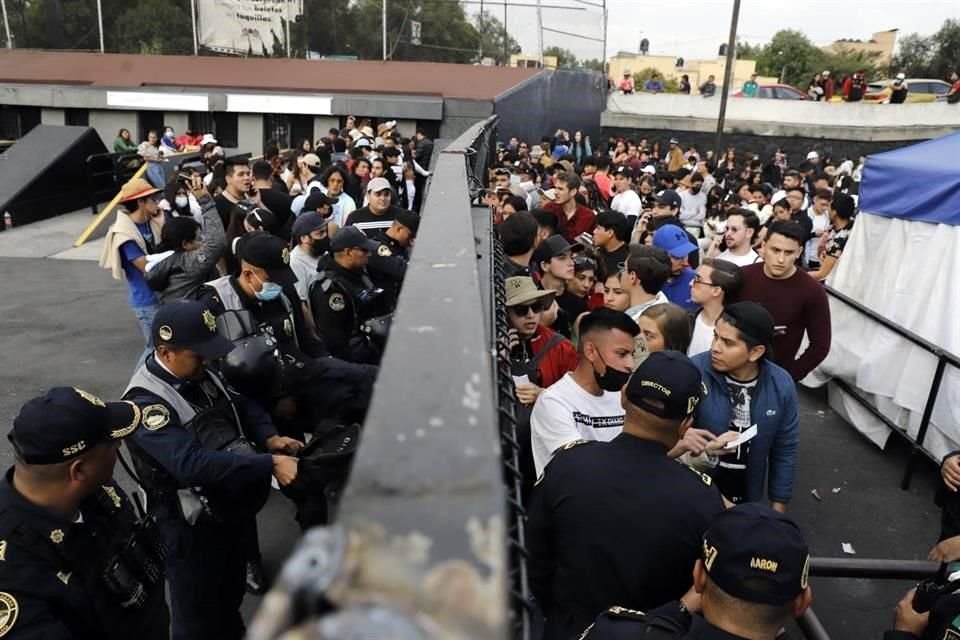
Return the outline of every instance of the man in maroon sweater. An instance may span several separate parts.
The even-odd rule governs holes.
[[[798,223],[791,221],[776,221],[769,228],[763,250],[763,262],[750,265],[742,268],[744,283],[739,300],[761,303],[774,318],[776,332],[773,341],[773,361],[788,371],[797,382],[823,361],[829,352],[831,340],[831,322],[827,296],[821,284],[795,265],[802,252],[807,237]],[[805,331],[810,343],[804,352],[797,356]]]
[[[558,216],[558,232],[570,242],[577,242],[577,237],[584,233],[592,233],[595,226],[595,214],[591,209],[576,202],[575,197],[581,185],[581,179],[574,173],[561,171],[554,176],[554,187],[555,197],[553,201],[546,204],[542,207]]]

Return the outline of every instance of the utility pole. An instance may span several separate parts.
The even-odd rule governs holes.
[[[601,63],[602,73],[606,76],[607,41],[608,33],[608,13],[606,5],[606,0],[603,0],[603,6],[602,10],[603,14],[603,34],[602,39],[603,39]]]
[[[537,0],[536,4],[537,8],[536,12],[537,16],[538,53],[539,65],[542,70],[544,65],[543,50],[543,28],[542,13],[541,0]]]
[[[290,27],[290,0],[284,0],[284,16],[285,28],[286,50],[286,56],[289,60],[291,56]]]
[[[12,49],[13,47],[6,4],[5,0],[0,0],[0,8],[2,8],[2,15],[4,22],[6,39],[7,43],[7,48]]]
[[[479,28],[480,36],[479,43],[478,60],[482,65],[483,57],[483,9],[483,0],[480,0]]]
[[[383,56],[383,61],[387,61],[387,50],[388,46],[387,41],[387,0],[382,0],[382,30]]]
[[[99,31],[100,49],[101,54],[105,53],[104,38],[101,0],[97,0],[97,4],[98,24]]]
[[[504,2],[503,39],[503,48],[504,66],[509,66],[510,62],[508,52],[508,42],[509,36],[507,28],[507,11],[508,7],[506,2]]]
[[[191,13],[192,27],[193,39],[194,55],[197,56],[198,54],[198,35],[196,17],[196,0],[191,0]]]
[[[727,47],[725,69],[717,127],[715,146],[715,155],[719,158],[721,154],[724,125],[729,89],[732,82],[733,64],[735,53],[737,27],[740,7],[740,0],[734,0],[732,17]]]

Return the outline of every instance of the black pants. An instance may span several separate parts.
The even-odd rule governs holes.
[[[158,524],[169,551],[166,570],[169,584],[173,640],[206,640],[213,637],[222,640],[241,640],[245,633],[245,627],[239,611],[245,591],[245,565],[248,548],[247,538],[252,525],[255,530],[254,515],[243,520],[219,524],[200,521],[192,526],[181,520],[161,519]]]

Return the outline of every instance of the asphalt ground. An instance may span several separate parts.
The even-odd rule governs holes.
[[[0,258],[0,430],[5,433],[23,402],[55,385],[77,386],[108,400],[120,396],[142,347],[142,336],[126,300],[126,287],[90,261],[31,258]],[[801,390],[801,444],[796,484],[789,512],[801,526],[814,556],[903,559],[924,559],[938,533],[939,513],[932,498],[938,476],[931,464],[920,463],[909,491],[898,488],[908,451],[904,444],[892,441],[885,452],[876,448],[831,411],[819,393]],[[910,585],[906,582],[813,578],[814,610],[833,639],[879,638],[890,625],[895,604]],[[276,491],[258,518],[262,553],[267,573],[274,576],[300,534],[289,502]],[[0,439],[0,464],[4,469],[12,465],[12,453],[6,437]],[[248,618],[260,599],[248,596],[243,606]],[[118,466],[116,475],[130,492],[135,486]],[[845,556],[840,544],[851,543],[857,555]],[[823,500],[810,495],[815,488]]]

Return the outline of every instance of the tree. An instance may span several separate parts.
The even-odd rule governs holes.
[[[543,57],[552,56],[557,58],[557,64],[558,68],[571,68],[577,66],[577,60],[576,56],[572,51],[556,46],[551,46],[543,50]]]
[[[960,20],[948,19],[943,24],[940,29],[933,37],[935,51],[932,57],[930,78],[946,78],[952,70],[960,70]]]
[[[880,52],[855,51],[845,47],[839,47],[833,51],[822,51],[816,68],[809,70],[809,75],[820,73],[824,70],[830,70],[833,77],[838,80],[857,71],[863,71],[868,82],[888,76],[888,69],[879,62]]]
[[[933,75],[932,66],[932,60],[936,46],[932,38],[913,33],[900,39],[898,52],[893,58],[891,65],[891,73],[903,72],[907,77],[929,77]]]
[[[800,86],[805,89],[812,73],[818,73],[819,62],[823,52],[817,47],[801,32],[793,30],[782,30],[775,33],[770,42],[765,45],[757,58],[757,72],[762,75],[780,77],[782,73],[784,83]]]
[[[478,54],[482,48],[482,56],[492,58],[499,65],[509,65],[509,54],[521,54],[521,48],[517,40],[506,32],[507,58],[504,57],[504,42],[505,32],[503,23],[487,10],[474,17],[474,25],[480,36],[480,44]]]
[[[606,66],[604,62],[598,59],[588,59],[590,60],[585,60],[580,63],[584,68],[601,73],[604,73],[606,69]]]
[[[647,67],[633,74],[636,91],[642,91],[644,85],[647,80],[651,79],[654,74],[658,74],[664,87],[664,91],[668,93],[677,93],[679,90],[679,80],[673,75],[667,76],[663,76],[659,71],[652,67]]]
[[[189,14],[171,0],[139,0],[120,15],[116,20],[115,26],[116,42],[120,51],[148,54],[190,54],[193,50],[192,25]]]
[[[736,58],[743,60],[757,60],[763,50],[763,45],[752,45],[745,41],[737,41],[736,48]]]

